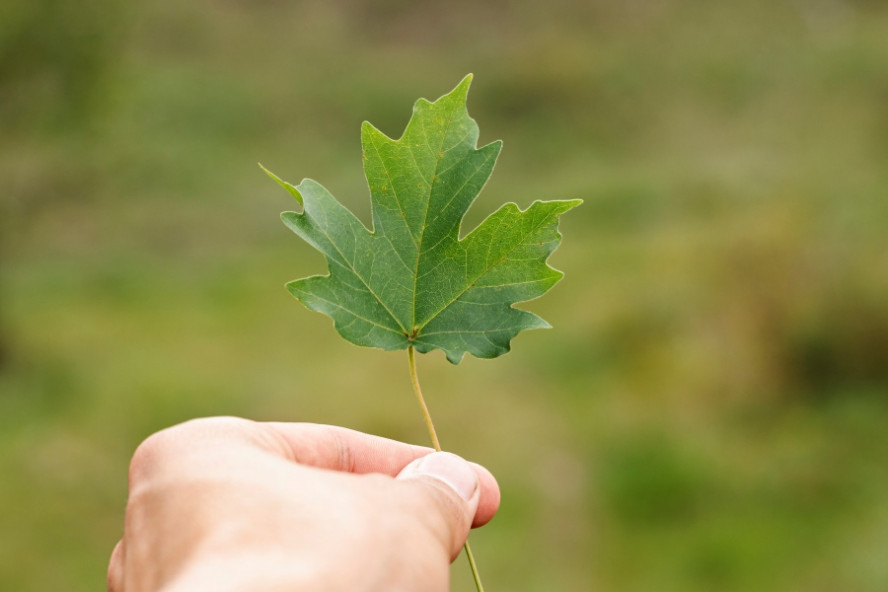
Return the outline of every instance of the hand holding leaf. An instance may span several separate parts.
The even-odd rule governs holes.
[[[543,294],[563,276],[545,262],[559,244],[558,216],[580,204],[582,200],[538,201],[522,212],[514,203],[506,203],[461,239],[461,220],[491,174],[502,143],[498,141],[477,149],[478,127],[465,108],[471,78],[470,74],[452,91],[434,102],[419,99],[402,138],[394,141],[366,122],[362,126],[363,165],[371,193],[373,230],[369,230],[319,183],[306,179],[296,187],[265,171],[293,195],[303,208],[302,212],[284,212],[283,223],[327,257],[329,275],[298,279],[287,284],[288,290],[308,308],[329,315],[341,336],[357,345],[378,347],[386,350],[407,349],[414,387],[436,448],[441,449],[416,378],[414,350],[424,353],[441,348],[450,362],[457,364],[466,352],[481,358],[492,358],[509,352],[511,339],[523,330],[550,326],[537,315],[511,307],[515,303],[530,300]],[[468,544],[467,549],[478,589],[482,589]]]

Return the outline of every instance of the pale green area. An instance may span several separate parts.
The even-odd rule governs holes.
[[[444,447],[484,463],[498,476],[505,495],[500,516],[473,537],[473,547],[488,591],[881,591],[888,588],[888,80],[888,4],[867,0],[481,3],[202,1],[198,2],[13,0],[0,6],[0,297],[0,590],[101,590],[107,556],[119,535],[129,454],[143,437],[176,421],[211,414],[327,422],[422,443],[427,438],[410,387],[405,353],[355,347],[339,338],[326,317],[303,309],[283,288],[285,281],[323,271],[326,262],[279,223],[294,201],[255,166],[258,161],[290,180],[317,178],[367,224],[370,204],[360,165],[360,125],[364,119],[397,138],[416,97],[436,98],[473,71],[470,113],[481,125],[480,144],[505,141],[495,174],[468,215],[470,227],[503,202],[582,198],[586,202],[562,220],[564,243],[550,261],[566,278],[543,298],[526,306],[555,327],[518,335],[508,356],[451,366],[438,351],[419,358],[419,373]],[[462,559],[454,571],[454,590],[473,589]]]

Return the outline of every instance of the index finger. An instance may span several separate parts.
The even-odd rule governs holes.
[[[285,443],[294,461],[304,465],[338,471],[362,474],[367,473],[382,473],[395,477],[409,462],[433,452],[432,448],[414,445],[337,426],[306,423],[265,422],[258,425],[270,430]]]
[[[361,474],[370,473],[381,473],[394,477],[412,461],[433,452],[432,448],[413,445],[336,426],[307,423],[291,423],[270,422],[258,424],[273,433],[278,441],[283,441],[286,454],[297,463],[318,468]],[[472,527],[480,526],[490,521],[500,505],[500,492],[495,478],[485,467],[470,462],[478,475],[482,493],[477,513]]]

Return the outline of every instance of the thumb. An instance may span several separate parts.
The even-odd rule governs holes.
[[[410,463],[397,475],[396,480],[411,484],[415,489],[423,516],[438,540],[454,560],[465,543],[479,505],[481,489],[478,475],[469,463],[457,455],[446,452],[433,452]]]

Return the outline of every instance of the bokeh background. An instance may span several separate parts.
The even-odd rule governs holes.
[[[567,275],[546,297],[526,305],[556,327],[519,335],[507,357],[449,365],[439,352],[420,357],[420,374],[445,447],[484,463],[498,475],[505,497],[497,520],[472,536],[484,580],[491,591],[885,591],[888,581],[888,4],[876,0],[626,1],[472,2],[221,0],[90,0],[5,0],[0,6],[0,526],[0,590],[77,592],[102,588],[107,556],[120,533],[128,456],[154,430],[197,416],[231,414],[263,419],[327,422],[422,444],[427,438],[410,390],[405,353],[358,348],[339,339],[327,318],[304,309],[282,289],[286,280],[326,271],[324,260],[277,220],[293,200],[256,167],[259,161],[292,182],[312,176],[367,221],[370,205],[361,167],[359,128],[364,119],[398,138],[418,97],[436,99],[473,71],[469,109],[480,125],[482,143],[502,138],[506,144],[492,179],[468,216],[472,225],[504,201],[582,198],[586,203],[563,218],[564,243],[550,261]],[[454,566],[454,590],[473,589],[463,559]]]

